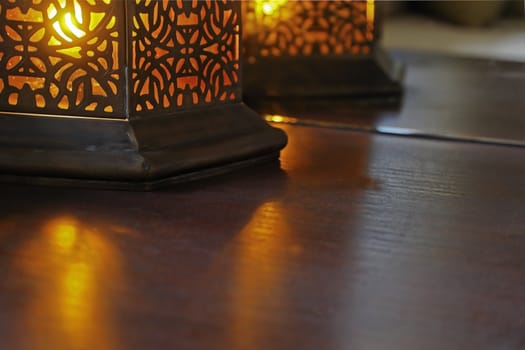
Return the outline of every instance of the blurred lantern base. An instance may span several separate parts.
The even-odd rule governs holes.
[[[254,112],[242,103],[177,113],[173,115],[130,120],[87,118],[76,118],[6,114],[0,115],[0,181],[46,185],[58,185],[130,190],[149,190],[179,182],[192,180],[229,171],[258,162],[277,160],[281,149],[286,145],[287,137],[283,131],[271,127]]]
[[[346,96],[358,98],[382,98],[396,98],[401,96],[402,92],[401,82],[404,74],[404,67],[400,62],[394,61],[381,47],[374,47],[370,55],[348,56],[322,56],[254,57],[244,65],[244,92],[248,100],[263,97],[329,97]]]

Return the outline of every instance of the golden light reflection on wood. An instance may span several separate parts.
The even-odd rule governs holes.
[[[374,188],[377,184],[369,175],[370,140],[364,137],[351,141],[341,140],[339,152],[333,154],[335,147],[328,147],[319,135],[322,129],[314,128],[294,128],[289,125],[295,118],[284,115],[267,116],[269,121],[279,121],[281,127],[290,135],[289,144],[282,152],[281,165],[287,176],[287,187],[279,197],[264,203],[256,210],[250,220],[241,230],[233,246],[231,273],[231,331],[230,335],[231,349],[243,349],[266,350],[265,344],[271,344],[270,339],[289,327],[294,330],[294,315],[283,313],[296,312],[311,315],[319,312],[317,305],[301,300],[301,295],[313,295],[308,292],[296,290],[308,286],[322,291],[312,293],[334,298],[334,305],[340,296],[337,290],[324,285],[296,283],[303,268],[311,274],[313,269],[323,268],[310,258],[323,256],[311,252],[322,239],[305,230],[305,226],[296,221],[305,218],[317,218],[322,222],[316,223],[317,230],[324,229],[329,236],[353,225],[358,225],[355,209],[351,206],[337,206],[338,210],[327,215],[331,220],[322,220],[323,214],[336,207],[328,204],[339,194],[346,195]],[[340,256],[330,256],[333,262],[348,258],[352,252],[348,251]],[[347,249],[352,249],[352,236],[341,240],[348,245]],[[318,206],[316,201],[326,195],[323,206]],[[327,244],[317,247],[328,253],[330,248]],[[337,310],[327,310],[327,315],[337,314]],[[336,347],[329,343],[324,348],[331,349]],[[312,164],[311,158],[319,160]],[[334,160],[340,166],[334,167]],[[311,194],[305,196],[304,190]],[[323,276],[316,276],[324,281]]]
[[[295,186],[326,190],[333,188],[341,188],[341,183],[345,184],[347,190],[360,189],[377,189],[378,183],[370,177],[368,168],[371,149],[369,140],[365,138],[355,137],[352,142],[339,144],[341,152],[334,154],[319,141],[315,131],[320,128],[311,128],[309,132],[300,133],[301,137],[292,138],[296,133],[293,125],[313,125],[307,120],[281,115],[266,116],[266,120],[277,123],[283,130],[291,135],[291,140],[281,154],[281,166]],[[335,158],[340,166],[336,168],[330,165]],[[315,164],[311,162],[312,156],[319,160]],[[329,126],[316,121],[318,127]],[[320,183],[319,178],[328,179]],[[330,157],[325,156],[330,153]]]
[[[37,228],[32,238],[19,247],[12,263],[17,272],[31,278],[32,293],[31,303],[20,310],[23,315],[26,337],[24,341],[27,348],[36,349],[44,343],[55,349],[86,349],[117,350],[122,348],[116,320],[112,319],[112,310],[116,296],[113,291],[126,284],[123,273],[122,258],[118,249],[111,240],[113,234],[134,235],[131,231],[124,228],[114,228],[108,224],[92,226],[70,216],[60,216],[44,222],[41,227]]]
[[[76,221],[71,218],[66,217],[64,218],[56,219],[49,222],[45,228],[45,232],[52,237],[51,239],[57,247],[64,250],[64,252],[70,252],[78,238],[78,225]]]
[[[290,229],[287,224],[286,217],[286,209],[283,204],[277,201],[270,201],[261,205],[256,211],[248,223],[241,231],[237,238],[239,241],[258,242],[254,244],[236,244],[237,250],[231,253],[235,256],[232,268],[233,303],[232,307],[231,344],[231,349],[254,349],[255,344],[264,344],[263,338],[266,337],[264,325],[260,321],[260,316],[254,309],[271,311],[272,306],[284,302],[283,298],[287,298],[285,283],[286,278],[282,260],[291,255],[298,255],[301,251],[301,247],[292,243],[290,236]]]

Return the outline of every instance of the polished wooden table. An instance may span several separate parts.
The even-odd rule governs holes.
[[[393,51],[392,56],[406,64],[406,75],[404,81],[404,95],[401,100],[367,99],[351,101],[347,98],[338,98],[318,100],[312,99],[284,100],[264,100],[248,101],[262,114],[297,119],[304,125],[317,126],[321,125],[350,130],[361,130],[386,134],[499,144],[500,143],[525,146],[525,62],[510,62],[441,56],[401,51]]]
[[[267,164],[157,192],[121,192],[0,185],[0,349],[265,349],[523,349],[525,342],[525,150],[513,143],[519,135],[515,125],[508,124],[510,144],[393,135],[343,128],[340,120],[335,124],[281,124],[291,139],[278,164]],[[503,115],[523,112],[517,101],[500,106]],[[466,112],[457,116],[471,120],[474,116]],[[505,132],[499,131],[498,139],[505,142]]]

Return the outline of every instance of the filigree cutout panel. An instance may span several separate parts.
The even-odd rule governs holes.
[[[245,42],[249,58],[259,56],[302,56],[325,55],[361,55],[370,53],[374,35],[374,4],[373,0],[362,1],[358,0],[305,1],[289,0],[257,0],[245,2]]]
[[[131,88],[132,97],[131,108],[137,114],[154,111],[160,112],[200,105],[206,105],[240,100],[241,91],[239,69],[240,24],[241,18],[239,2],[228,0],[183,0],[135,0],[134,12],[130,21],[132,27]]]
[[[123,1],[103,0],[9,0],[0,2],[0,111],[108,117],[123,117],[125,109],[125,92],[123,86],[123,65],[124,57],[120,42],[125,34],[124,29],[124,5]]]

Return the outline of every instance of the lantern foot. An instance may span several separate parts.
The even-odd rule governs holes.
[[[0,180],[17,183],[21,183],[130,190],[149,190],[172,184],[227,172],[259,162],[277,160],[281,149],[286,145],[287,139],[285,132],[270,126],[253,111],[240,102],[211,108],[131,119],[78,118],[6,114],[0,116],[0,172]]]
[[[262,97],[328,97],[383,98],[400,98],[402,94],[402,81],[404,74],[404,67],[400,62],[393,60],[381,47],[375,46],[370,55],[354,56],[350,55],[342,56],[306,56],[256,57],[253,62],[246,63],[244,67],[244,92],[249,100],[256,100]]]

